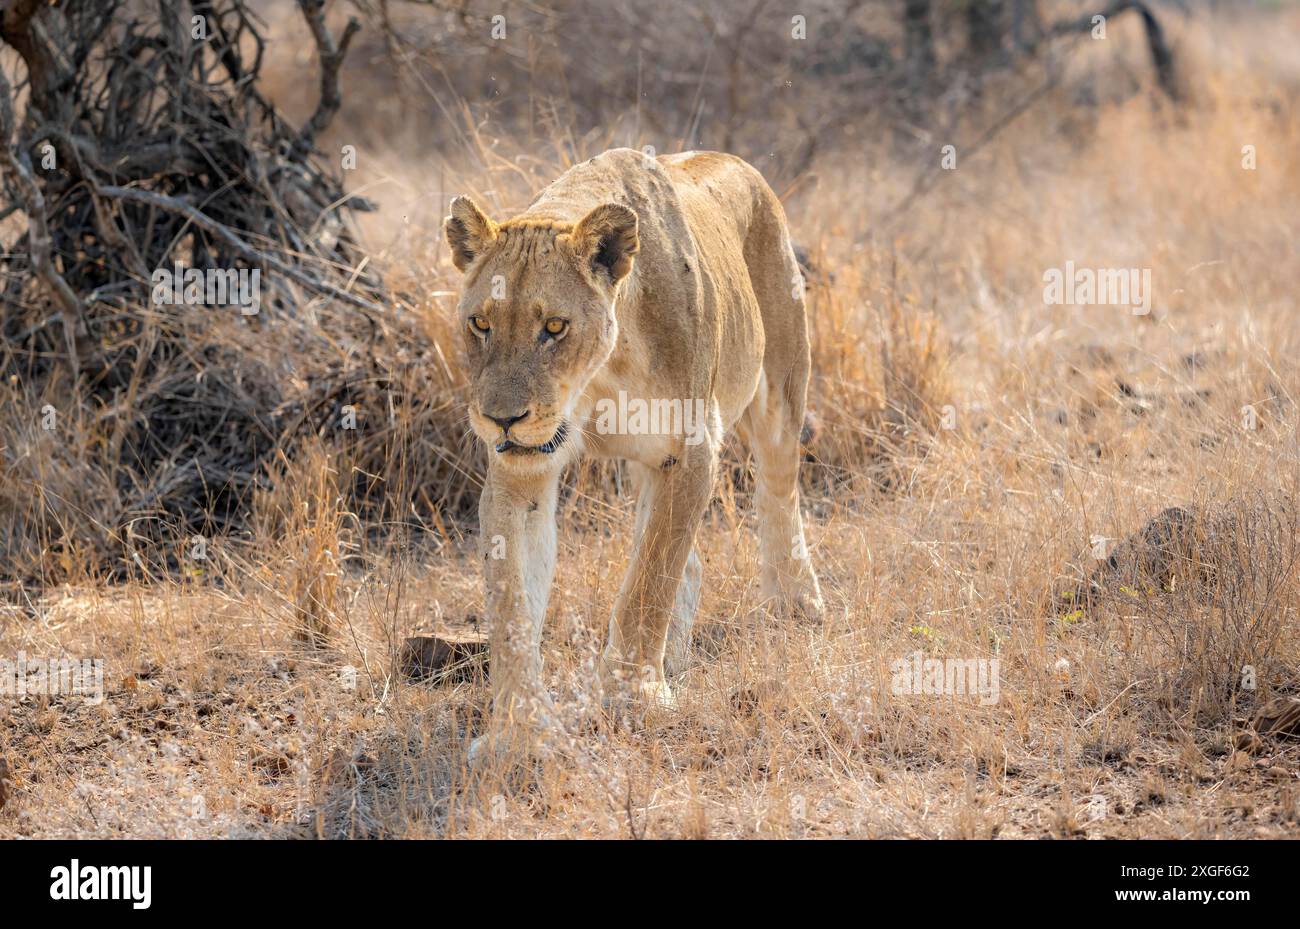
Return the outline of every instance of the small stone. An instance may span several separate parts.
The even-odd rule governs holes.
[[[1285,696],[1271,700],[1257,711],[1252,721],[1253,727],[1257,732],[1278,737],[1300,737],[1300,697]]]
[[[289,773],[292,767],[290,759],[284,753],[272,752],[263,752],[254,756],[252,763],[253,768],[257,770],[268,780],[274,780]]]
[[[426,636],[413,636],[405,640],[400,658],[400,666],[403,673],[410,680],[440,683],[454,683],[485,680],[487,675],[487,635],[476,630],[458,629],[453,632],[447,632]]]
[[[1239,752],[1247,754],[1257,754],[1263,749],[1264,745],[1263,741],[1257,733],[1249,729],[1237,733],[1233,739],[1233,746]]]

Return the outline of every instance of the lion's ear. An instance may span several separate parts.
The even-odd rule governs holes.
[[[472,199],[466,196],[457,196],[450,204],[450,215],[444,219],[444,236],[450,248],[454,265],[463,272],[496,236],[496,225],[486,216]]]
[[[570,238],[578,255],[589,262],[595,272],[608,274],[612,282],[617,282],[630,272],[635,255],[639,252],[638,221],[636,213],[628,207],[617,204],[604,204],[593,209],[577,224]]]

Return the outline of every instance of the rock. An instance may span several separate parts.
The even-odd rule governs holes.
[[[253,768],[261,773],[266,780],[275,780],[289,773],[293,767],[288,756],[282,753],[273,751],[258,752],[253,758],[251,763]]]
[[[1239,752],[1252,755],[1260,753],[1265,747],[1263,740],[1255,731],[1248,729],[1236,734],[1233,739],[1233,747]]]
[[[1271,733],[1277,735],[1300,736],[1300,697],[1287,696],[1273,699],[1258,710],[1253,720],[1253,728],[1260,733]]]
[[[1276,737],[1300,738],[1300,697],[1284,696],[1273,699],[1258,709],[1252,719],[1251,726],[1255,732]]]
[[[320,779],[323,784],[329,786],[336,785],[355,786],[359,776],[372,770],[376,763],[375,758],[357,749],[350,753],[340,748],[334,748],[320,771]]]
[[[1186,593],[1205,605],[1223,605],[1247,596],[1266,597],[1268,585],[1287,567],[1300,521],[1294,501],[1285,495],[1263,492],[1236,497],[1226,503],[1204,506],[1168,507],[1115,547],[1086,580],[1062,595],[1062,610],[1085,608],[1105,599],[1159,597]]]
[[[1300,738],[1300,697],[1283,696],[1272,699],[1258,709],[1253,716],[1233,738],[1233,745],[1240,752],[1248,754],[1259,754],[1267,747],[1264,736],[1293,739]]]
[[[405,640],[400,658],[400,669],[408,679],[438,683],[455,683],[485,680],[488,672],[487,635],[475,629],[458,629],[425,636],[413,636]]]

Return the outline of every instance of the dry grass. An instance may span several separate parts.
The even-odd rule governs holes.
[[[1070,79],[899,216],[889,216],[916,176],[882,144],[822,155],[786,201],[796,238],[811,254],[817,432],[804,479],[809,538],[830,608],[823,627],[774,620],[761,608],[745,455],[738,446],[700,539],[706,574],[695,663],[677,687],[682,713],[639,730],[609,729],[590,697],[593,665],[628,553],[631,505],[608,467],[572,474],[561,508],[559,569],[544,642],[547,676],[573,740],[523,791],[468,778],[464,750],[485,709],[482,683],[410,684],[397,667],[403,637],[476,614],[482,595],[459,498],[472,496],[476,459],[463,440],[451,318],[456,283],[434,232],[447,193],[469,188],[505,211],[572,160],[628,138],[593,138],[515,160],[483,132],[456,157],[372,166],[359,183],[402,222],[367,229],[376,257],[420,324],[422,371],[382,372],[403,384],[397,407],[367,411],[385,420],[380,446],[327,432],[273,461],[244,534],[206,540],[206,559],[189,558],[176,538],[177,570],[140,572],[130,584],[100,584],[47,521],[38,527],[67,584],[27,592],[0,617],[4,652],[105,657],[108,698],[98,707],[68,697],[0,703],[0,754],[11,764],[12,796],[0,813],[0,835],[612,836],[1204,837],[1289,836],[1300,826],[1300,743],[1269,737],[1252,755],[1232,750],[1240,720],[1274,695],[1300,693],[1296,518],[1300,481],[1296,304],[1300,232],[1300,58],[1281,46],[1269,71],[1245,55],[1300,27],[1295,11],[1259,23],[1180,24],[1176,30],[1198,99],[1178,115],[1147,94],[1081,107],[1069,95],[1112,61],[1091,49],[1070,63]],[[1068,261],[1090,267],[1151,268],[1155,300],[1149,317],[1112,307],[1044,306],[1041,274]],[[894,695],[890,664],[916,653],[1000,660],[1000,700]],[[103,475],[77,472],[78,451],[32,429],[22,433],[0,493],[74,500]],[[1171,505],[1205,515],[1168,572],[1144,572],[1122,543]],[[424,506],[410,482],[376,513],[354,505],[365,481],[409,482],[413,463],[442,462],[444,506]],[[1259,171],[1241,169],[1241,145],[1257,146]]]

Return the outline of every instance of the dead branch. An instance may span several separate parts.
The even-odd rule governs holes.
[[[342,103],[338,85],[338,75],[352,39],[362,26],[354,16],[350,18],[337,45],[324,20],[324,0],[299,0],[299,5],[310,29],[317,47],[320,60],[320,97],[317,108],[295,139],[290,156],[294,160],[301,160],[312,148],[315,139],[330,123]]]
[[[17,191],[28,219],[28,246],[33,267],[62,308],[62,325],[68,362],[74,382],[79,378],[81,369],[76,343],[76,331],[84,312],[83,304],[55,267],[51,257],[52,241],[49,230],[44,196],[32,175],[30,158],[13,144],[15,125],[11,86],[0,68],[0,162]]]
[[[1074,19],[1060,21],[1047,28],[1045,38],[1052,38],[1092,31],[1094,16],[1100,15],[1107,20],[1130,10],[1136,11],[1143,20],[1148,45],[1159,87],[1172,100],[1177,101],[1182,98],[1176,75],[1173,54],[1166,40],[1160,23],[1148,5],[1140,0],[1114,0],[1109,6],[1098,13],[1089,13]]]

